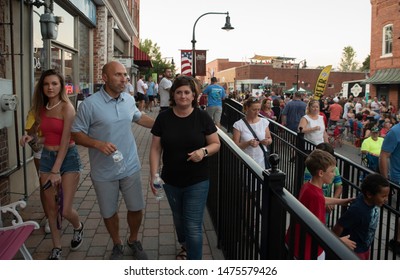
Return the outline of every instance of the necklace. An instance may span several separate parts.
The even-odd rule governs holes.
[[[49,103],[46,104],[46,109],[50,111],[51,110],[58,106],[60,103],[61,105],[62,100],[59,101],[59,102],[54,105],[50,107],[49,108]]]

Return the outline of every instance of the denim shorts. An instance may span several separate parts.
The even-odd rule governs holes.
[[[61,166],[60,171],[61,174],[67,172],[80,172],[81,168],[81,163],[80,159],[76,145],[75,145],[68,148],[67,153]],[[49,173],[53,167],[57,157],[58,151],[50,151],[45,148],[43,148],[40,161],[40,172]]]

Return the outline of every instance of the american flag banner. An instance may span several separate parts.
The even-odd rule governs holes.
[[[184,75],[191,76],[192,74],[192,50],[181,50],[181,74]]]

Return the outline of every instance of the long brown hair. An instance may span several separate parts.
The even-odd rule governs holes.
[[[44,80],[46,77],[54,75],[58,77],[60,84],[60,99],[64,102],[70,102],[70,101],[66,93],[64,77],[59,72],[54,69],[50,69],[43,72],[37,83],[35,87],[34,92],[32,103],[32,106],[30,110],[34,114],[36,123],[40,123],[40,115],[43,109],[49,101],[48,98],[44,93],[43,87],[44,85]]]

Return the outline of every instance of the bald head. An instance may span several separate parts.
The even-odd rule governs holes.
[[[104,65],[102,69],[102,76],[103,80],[105,83],[105,89],[107,93],[113,97],[117,97],[125,88],[126,83],[127,79],[127,73],[126,69],[122,64],[117,61],[111,61]]]
[[[102,70],[102,74],[109,74],[111,69],[112,70],[113,70],[118,67],[123,67],[125,70],[125,68],[120,62],[116,61],[111,61],[109,62],[103,66]]]

